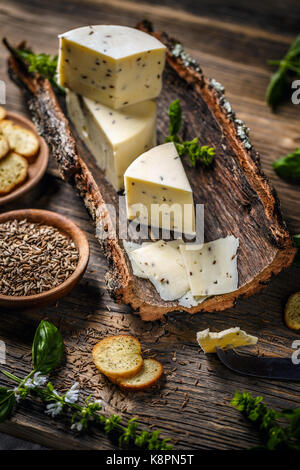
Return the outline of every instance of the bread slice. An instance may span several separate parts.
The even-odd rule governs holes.
[[[35,156],[39,149],[39,141],[36,135],[31,131],[13,123],[12,121],[8,120],[0,121],[0,127],[4,136],[7,138],[11,149],[23,156],[30,159]]]
[[[137,391],[146,389],[150,387],[156,383],[160,378],[163,372],[163,368],[160,362],[159,362],[154,359],[145,359],[143,365],[141,369],[135,376],[125,379],[118,379],[114,381],[118,386],[124,390],[133,391]]]
[[[6,156],[10,149],[10,147],[7,139],[4,135],[0,134],[0,160]],[[1,109],[0,111],[1,113]]]
[[[288,301],[285,307],[285,313],[284,317],[286,325],[290,328],[296,330],[300,330],[300,292],[295,293],[289,297]]]
[[[20,155],[14,152],[10,152],[7,156],[0,161],[0,195],[4,195],[9,193],[16,187],[23,183],[27,177],[28,169],[28,163],[26,159]]]
[[[6,114],[6,110],[1,106],[0,107],[0,120],[3,120],[5,118]]]
[[[105,338],[95,345],[92,351],[93,360],[96,366],[100,371],[111,379],[132,377],[139,372],[143,365],[143,359],[141,353],[141,346],[139,341],[135,337],[128,335],[118,335],[114,336],[110,336]]]

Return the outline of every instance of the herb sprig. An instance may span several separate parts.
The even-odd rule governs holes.
[[[169,105],[168,116],[169,114],[169,136],[165,138],[165,142],[174,142],[175,145],[178,152],[179,156],[183,156],[185,154],[189,155],[192,166],[196,167],[198,162],[206,166],[210,166],[212,164],[215,154],[215,150],[213,147],[205,146],[200,146],[198,143],[198,139],[197,137],[190,141],[183,141],[178,135],[180,131],[182,123],[182,113],[179,99],[177,99]]]
[[[22,60],[28,65],[28,71],[33,73],[37,73],[43,77],[49,80],[52,86],[56,87],[60,92],[65,93],[65,89],[58,84],[56,77],[57,72],[58,56],[51,57],[51,55],[43,53],[35,54],[29,49],[14,49],[14,54]]]
[[[269,60],[268,63],[270,65],[276,65],[279,67],[276,71],[272,76],[267,89],[266,96],[266,100],[268,105],[274,109],[278,106],[278,105],[284,98],[287,92],[287,87],[289,83],[289,79],[291,74],[298,76],[300,76],[300,34],[295,40],[282,60]]]
[[[231,402],[232,406],[242,412],[250,421],[254,423],[261,433],[263,444],[262,448],[269,450],[300,450],[300,407],[293,409],[288,409],[278,412],[273,409],[266,406],[263,402],[263,398],[260,396],[253,398],[250,393],[236,391],[235,395]],[[278,420],[284,421],[284,424],[279,424]]]
[[[130,419],[125,427],[121,422],[121,417],[113,413],[109,418],[100,413],[102,406],[101,400],[94,400],[89,396],[82,405],[78,403],[80,391],[76,382],[65,394],[58,393],[46,375],[53,371],[62,361],[64,349],[62,336],[56,327],[50,322],[43,320],[38,327],[35,334],[32,347],[32,358],[33,368],[31,372],[22,379],[2,369],[2,373],[16,383],[15,388],[0,387],[0,422],[4,421],[11,416],[17,404],[30,396],[38,396],[46,405],[45,413],[54,418],[64,412],[71,417],[71,429],[80,432],[86,431],[90,425],[99,425],[107,435],[117,435],[120,447],[133,447],[151,450],[168,450],[172,449],[168,439],[162,439],[158,430],[151,432],[138,430],[139,425],[136,418]]]

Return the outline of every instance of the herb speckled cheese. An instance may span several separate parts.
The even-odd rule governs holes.
[[[181,160],[173,143],[167,143],[158,146],[142,154],[129,166],[124,175],[127,211],[127,216],[129,220],[137,219],[141,223],[155,227],[159,227],[189,234],[195,233],[195,214],[192,190],[182,164]],[[142,211],[146,208],[146,212]]]
[[[112,25],[97,25],[81,27],[67,32],[59,36],[60,41],[58,67],[58,79],[61,86],[69,88],[78,94],[100,102],[112,108],[117,109],[157,97],[161,91],[162,83],[162,74],[165,62],[165,47],[159,40],[144,32],[128,27]]]
[[[135,158],[147,149],[156,145],[156,103],[150,100],[127,107],[122,110],[115,110],[87,98],[81,97],[67,89],[67,108],[69,116],[75,127],[78,133],[94,156],[105,175],[117,191],[124,189],[124,174],[127,168]]]
[[[197,333],[197,340],[200,346],[205,353],[215,353],[218,346],[219,347],[224,349],[257,344],[258,338],[254,336],[249,335],[238,327],[227,329],[220,332],[212,332],[208,329],[201,331]]]
[[[188,281],[181,254],[179,250],[174,248],[164,241],[160,241],[152,243],[145,243],[142,247],[132,251],[129,249],[127,252],[131,262],[134,275],[150,280],[153,284],[163,300],[169,301],[177,299],[183,296],[189,288]]]
[[[181,253],[183,257],[190,286],[193,296],[206,296],[223,294],[237,290],[238,286],[237,251],[239,244],[239,240],[232,235],[225,238],[223,238],[204,244],[201,248],[197,248],[192,245],[180,245]]]
[[[210,296],[193,296],[190,289],[178,300],[179,305],[188,308],[196,307],[197,306],[206,300]]]

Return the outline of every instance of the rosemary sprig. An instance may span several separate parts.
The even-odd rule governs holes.
[[[168,450],[172,449],[168,439],[162,439],[159,431],[148,432],[144,430],[140,431],[137,418],[133,418],[128,421],[127,426],[122,424],[120,416],[115,414],[108,417],[101,413],[102,403],[98,400],[93,400],[91,396],[85,399],[83,404],[78,403],[80,393],[77,382],[67,392],[60,394],[56,391],[52,382],[48,380],[47,375],[59,365],[63,356],[63,340],[57,328],[49,322],[42,320],[35,334],[32,349],[32,355],[33,369],[26,377],[22,379],[6,371],[0,371],[6,376],[18,384],[12,389],[0,386],[0,423],[11,417],[17,403],[21,402],[31,396],[38,396],[46,405],[45,413],[53,417],[64,413],[69,417],[71,412],[71,429],[80,432],[86,431],[90,425],[101,426],[105,433],[109,435],[118,434],[119,447],[133,447],[151,450]]]
[[[253,398],[250,393],[236,391],[235,395],[231,402],[232,406],[242,412],[250,421],[254,423],[261,433],[263,444],[260,448],[268,450],[300,450],[300,407],[293,409],[289,409],[278,412],[264,404],[261,396]],[[287,424],[279,424],[278,420],[285,420]]]
[[[205,146],[200,146],[198,143],[198,139],[197,137],[190,141],[184,141],[177,135],[180,131],[182,123],[182,113],[180,105],[180,101],[181,100],[177,99],[170,104],[168,112],[169,116],[169,136],[165,137],[165,142],[173,142],[175,145],[178,152],[179,156],[183,156],[185,154],[189,155],[190,161],[193,167],[197,167],[198,162],[206,166],[210,166],[212,164],[215,154],[215,150],[213,147]]]

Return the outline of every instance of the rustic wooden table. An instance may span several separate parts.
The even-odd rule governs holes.
[[[269,405],[279,408],[298,406],[300,385],[241,377],[224,368],[214,356],[205,356],[194,341],[196,332],[207,327],[218,330],[237,325],[260,338],[259,350],[267,354],[287,355],[291,353],[291,343],[300,336],[286,328],[282,320],[283,305],[290,294],[299,288],[299,267],[294,266],[282,273],[261,293],[249,299],[238,302],[237,307],[218,314],[201,314],[193,316],[181,313],[169,315],[164,322],[144,323],[125,306],[114,304],[105,291],[104,275],[107,267],[93,234],[93,227],[81,202],[69,187],[60,180],[55,164],[51,161],[46,175],[37,188],[21,200],[0,209],[5,210],[34,207],[56,211],[70,217],[88,234],[91,250],[91,258],[84,278],[71,294],[54,306],[41,311],[25,312],[1,311],[0,338],[7,344],[7,369],[21,375],[30,369],[30,349],[34,332],[39,320],[46,317],[60,328],[66,343],[66,361],[53,378],[57,387],[63,389],[78,379],[85,395],[92,393],[104,400],[107,412],[116,412],[127,418],[137,415],[145,428],[154,427],[162,429],[164,435],[172,438],[178,449],[245,449],[259,442],[257,434],[238,412],[230,407],[230,399],[236,389],[250,391],[255,395],[262,394]],[[251,129],[253,143],[261,153],[263,169],[275,186],[281,199],[284,217],[292,233],[300,233],[299,187],[290,185],[277,178],[271,167],[272,161],[299,146],[299,106],[284,104],[277,114],[272,114],[265,104],[264,94],[271,73],[265,60],[281,58],[293,38],[299,31],[300,9],[297,0],[274,2],[205,0],[201,1],[157,0],[146,3],[116,0],[63,1],[53,0],[11,0],[0,4],[1,34],[16,44],[25,38],[36,51],[53,53],[57,52],[57,34],[81,25],[103,23],[133,25],[145,18],[152,20],[155,26],[182,40],[187,49],[199,62],[207,75],[223,83],[233,107]],[[108,382],[96,371],[91,359],[91,346],[104,336],[118,332],[135,334],[141,340],[142,346],[163,362],[166,374],[159,386],[142,393],[124,393]],[[80,438],[72,433],[65,422],[45,417],[41,403],[28,402],[17,410],[12,419],[0,426],[1,431],[55,448],[66,449],[113,449],[111,442],[98,430]],[[27,114],[19,91],[10,81],[6,72],[6,49],[0,47],[0,78],[7,83],[7,108]],[[3,376],[0,384],[8,384]]]

